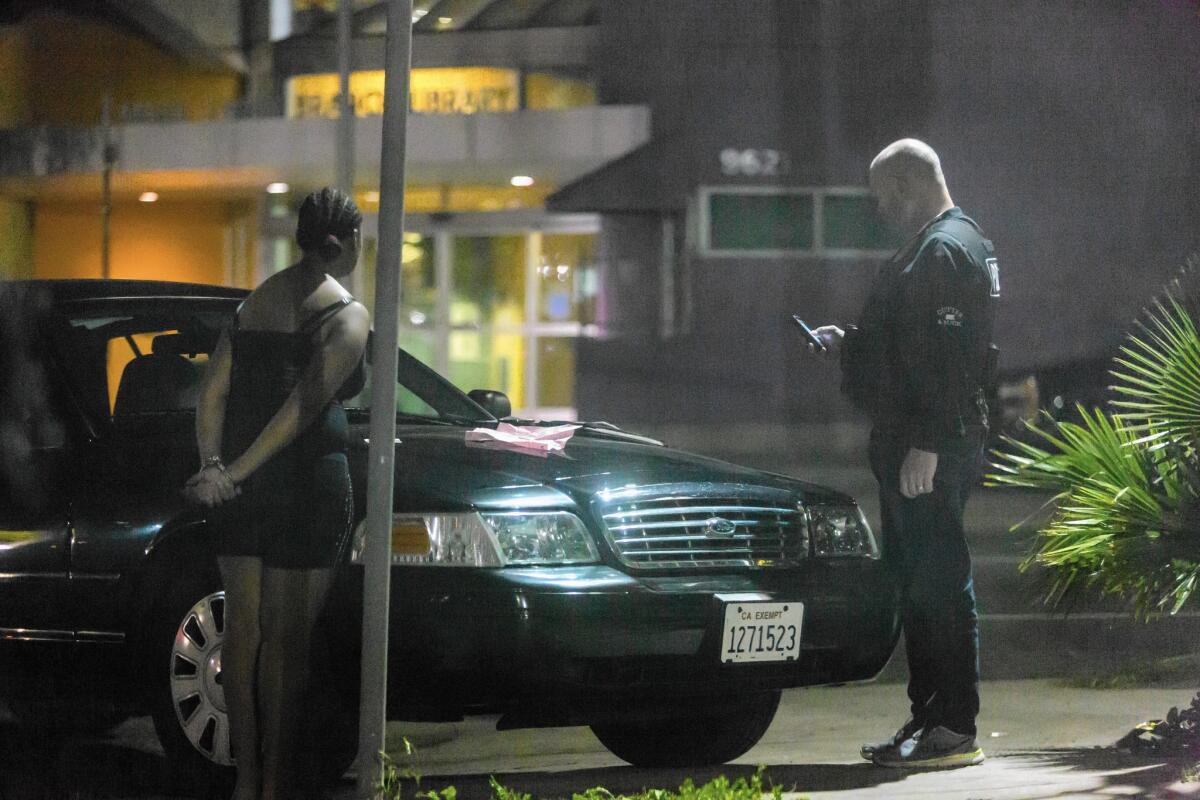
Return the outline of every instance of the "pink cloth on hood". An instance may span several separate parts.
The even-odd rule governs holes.
[[[521,426],[500,422],[496,429],[486,428],[475,428],[465,433],[466,443],[478,443],[502,449],[538,455],[542,455],[563,450],[580,425],[568,424],[550,427],[538,426]]]

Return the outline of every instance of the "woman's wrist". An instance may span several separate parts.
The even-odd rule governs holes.
[[[201,472],[213,472],[232,485],[236,486],[238,482],[218,456],[213,456],[206,460],[202,468]]]
[[[227,467],[223,467],[223,471],[231,480],[236,485],[241,484],[247,476],[243,474],[244,468],[239,461],[236,461]]]

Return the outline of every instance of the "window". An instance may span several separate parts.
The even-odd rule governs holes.
[[[826,194],[823,199],[823,236],[822,241],[824,248],[835,250],[870,251],[875,250],[890,251],[899,246],[895,236],[888,231],[877,213],[874,198],[864,194]]]
[[[487,389],[506,393],[517,416],[573,417],[574,413],[575,338],[595,336],[600,309],[599,275],[596,234],[597,220],[589,215],[557,217],[501,211],[495,215],[466,215],[452,220],[426,219],[418,214],[407,220],[402,261],[403,289],[399,322],[399,345],[464,390]],[[371,260],[364,258],[364,298],[373,297]],[[372,241],[375,220],[369,217],[364,226],[364,242]],[[407,400],[402,411],[418,408]]]
[[[139,376],[139,372],[156,369],[162,374],[154,388],[155,394],[165,405],[154,410],[189,410],[195,407],[196,392],[208,358],[208,353],[171,352],[170,344],[182,341],[183,337],[178,330],[157,331],[117,336],[107,342],[106,349],[108,400],[110,413],[115,414],[119,392],[124,395],[123,405],[128,408],[131,399],[138,391],[133,385],[148,379]]]
[[[828,258],[860,258],[865,255],[888,256],[900,243],[887,229],[878,216],[874,200],[866,189],[854,187],[800,188],[764,186],[702,188],[699,193],[698,216],[701,254],[706,256],[759,257],[808,256]]]
[[[812,249],[814,240],[813,217],[813,197],[807,194],[720,193],[709,197],[710,241],[712,249],[724,251],[795,251]]]
[[[134,300],[106,300],[86,302],[68,312],[70,332],[58,348],[84,408],[97,418],[126,416],[148,413],[192,411],[205,367],[221,330],[230,323],[237,302],[204,300],[171,304],[156,297]]]
[[[577,322],[588,324],[595,322],[598,291],[595,249],[596,245],[595,236],[586,234],[547,234],[542,237],[542,244],[537,266],[538,308],[538,322],[548,323]]]

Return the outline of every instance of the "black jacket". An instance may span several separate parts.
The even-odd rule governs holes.
[[[936,453],[963,435],[968,426],[987,425],[986,391],[994,371],[995,351],[991,344],[999,289],[998,264],[992,242],[985,238],[978,225],[955,206],[931,221],[880,269],[858,325],[847,330],[842,352],[843,388],[853,402],[870,415],[876,427],[911,446]]]

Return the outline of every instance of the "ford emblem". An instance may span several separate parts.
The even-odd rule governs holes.
[[[705,535],[709,537],[718,538],[723,538],[730,537],[736,532],[736,524],[729,520],[718,517],[714,517],[707,520],[705,524]]]

